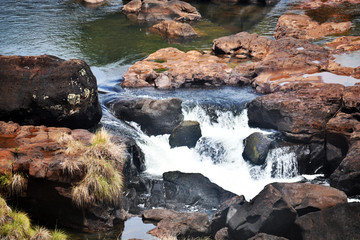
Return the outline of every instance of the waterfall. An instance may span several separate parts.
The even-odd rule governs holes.
[[[146,173],[155,176],[161,176],[165,172],[178,170],[184,172],[195,172],[200,173],[207,177],[212,181],[225,189],[240,195],[244,195],[247,199],[251,199],[259,193],[266,184],[277,181],[295,181],[299,180],[295,154],[291,153],[290,149],[285,147],[273,149],[269,152],[266,162],[263,166],[254,166],[243,160],[242,153],[244,148],[243,144],[243,140],[251,134],[255,132],[270,133],[259,129],[249,127],[247,113],[246,109],[239,113],[230,111],[215,110],[211,114],[204,108],[198,105],[192,106],[183,105],[184,120],[194,120],[199,122],[202,130],[202,137],[197,143],[196,147],[192,149],[185,147],[179,147],[171,149],[168,141],[169,135],[149,136],[141,132],[140,127],[133,124],[139,133],[138,143],[145,155],[146,167]]]

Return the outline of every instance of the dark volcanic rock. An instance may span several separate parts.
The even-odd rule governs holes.
[[[6,121],[14,121],[23,124],[55,126],[61,126],[73,128],[89,128],[98,123],[102,115],[102,111],[98,101],[97,82],[89,67],[84,61],[75,59],[66,61],[56,57],[47,55],[29,56],[25,57],[17,56],[0,56],[0,119]]]
[[[331,208],[316,212],[307,214],[301,217],[296,220],[291,239],[298,240],[310,240],[314,239],[323,240],[354,239],[360,239],[360,203],[346,203],[337,205]]]
[[[192,6],[188,2],[173,0],[169,1],[161,0],[147,0],[141,1],[137,0],[133,0],[127,4],[123,7],[123,11],[126,13],[136,14],[137,20],[142,22],[147,21],[175,20],[180,21],[188,21],[199,20],[201,17],[200,13]]]
[[[171,133],[174,128],[179,125],[183,118],[181,107],[182,100],[177,98],[172,98],[164,100],[159,100],[147,98],[119,98],[107,104],[108,107],[115,113],[116,117],[122,120],[129,121],[133,121],[139,124],[144,132],[150,135],[168,134]]]
[[[330,186],[340,189],[346,193],[351,196],[360,194],[360,163],[359,159],[360,153],[360,141],[356,141],[351,147],[347,155],[343,161],[340,164],[336,170],[330,176]]]
[[[172,132],[169,138],[169,143],[171,147],[171,148],[183,146],[187,146],[189,148],[193,148],[201,137],[202,136],[199,122],[195,121],[184,121],[178,125]]]
[[[242,155],[246,161],[247,160],[256,165],[260,165],[264,163],[266,159],[268,152],[269,151],[271,142],[269,138],[265,135],[261,133],[257,132],[255,132],[249,136],[244,140],[245,146],[244,150],[242,154]]]
[[[261,232],[271,234],[278,236],[286,236],[289,234],[289,230],[296,218],[296,211],[283,197],[279,191],[271,185],[267,185],[250,203],[245,203],[242,205],[234,205],[230,207],[227,217],[227,223],[229,230],[230,236],[235,239],[244,240],[249,238]]]
[[[163,174],[166,198],[169,200],[174,200],[185,203],[187,205],[198,206],[203,207],[208,209],[215,208],[219,207],[224,201],[230,198],[235,196],[235,194],[225,190],[210,181],[209,179],[198,173],[182,173],[178,171],[173,172],[167,172]]]

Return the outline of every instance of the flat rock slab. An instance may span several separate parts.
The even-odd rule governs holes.
[[[187,40],[192,39],[196,37],[198,37],[198,35],[195,30],[191,27],[191,25],[187,23],[183,23],[171,20],[165,20],[155,25],[150,28],[151,31],[160,33],[162,37],[166,39],[181,40]]]

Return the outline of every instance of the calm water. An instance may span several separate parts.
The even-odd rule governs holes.
[[[201,112],[196,113],[192,110],[195,105],[205,108],[210,105],[217,110],[227,114],[230,118],[224,119],[224,123],[230,122],[240,128],[231,127],[225,131],[241,132],[242,123],[244,118],[241,113],[246,103],[257,96],[248,88],[240,89],[227,87],[219,89],[199,90],[157,91],[152,89],[124,90],[119,86],[123,75],[130,65],[158,49],[171,46],[184,50],[203,50],[211,48],[213,39],[243,31],[255,32],[259,34],[271,37],[278,17],[288,11],[301,12],[297,10],[292,10],[295,0],[282,0],[274,7],[247,5],[218,5],[203,1],[190,2],[199,10],[203,17],[201,21],[194,23],[193,27],[205,34],[191,42],[171,44],[163,40],[160,35],[151,34],[148,30],[148,25],[132,22],[121,11],[124,2],[120,0],[109,0],[106,5],[91,8],[83,5],[75,0],[1,0],[0,9],[0,55],[35,55],[48,54],[57,56],[65,59],[78,58],[85,60],[89,65],[97,78],[99,89],[104,93],[99,97],[102,103],[108,101],[120,95],[139,96],[149,96],[159,98],[164,98],[172,96],[183,98],[190,109],[187,113],[189,118],[199,118],[203,117]],[[125,239],[134,237],[151,239],[148,235],[144,234],[150,226],[141,224],[141,220],[136,218],[124,224],[126,229],[121,238],[121,229],[110,233],[74,235],[73,239]],[[104,107],[104,117],[101,122],[114,130],[127,132],[130,136],[137,137],[144,142],[149,141],[143,146],[149,156],[156,152],[156,144],[168,144],[161,139],[141,139],[146,137],[114,118],[110,112]],[[341,12],[347,11],[353,20],[353,27],[347,34],[354,35],[360,33],[359,9],[341,10]],[[218,128],[208,125],[206,119],[198,119],[206,127],[210,129],[209,134],[223,131],[221,127],[230,127],[225,124]],[[327,9],[325,18],[330,18],[336,14]],[[319,12],[314,11],[308,13],[314,18],[318,18]],[[288,159],[288,153],[283,151],[281,157]],[[232,147],[224,138],[224,146]],[[272,157],[276,159],[279,153],[274,152]],[[220,141],[222,136],[212,136]],[[331,40],[333,36],[325,39]]]

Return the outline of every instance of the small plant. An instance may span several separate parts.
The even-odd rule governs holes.
[[[67,240],[68,238],[68,237],[65,233],[65,232],[61,230],[55,229],[52,233],[51,240]]]
[[[169,70],[168,68],[157,68],[153,69],[156,73],[162,73]]]
[[[16,173],[12,176],[10,187],[10,190],[12,195],[19,195],[21,196],[23,194],[27,187],[27,180],[22,174]]]
[[[52,236],[51,237],[51,232],[47,229],[43,227],[36,226],[34,230],[34,234],[33,232],[31,239],[30,237],[30,240],[50,240]]]
[[[27,215],[24,213],[16,211],[11,211],[8,215],[11,220],[7,222],[4,223],[0,228],[0,236],[4,237],[5,239],[29,239],[30,237],[30,221]]]

